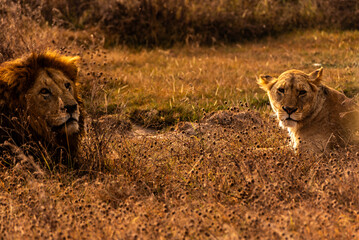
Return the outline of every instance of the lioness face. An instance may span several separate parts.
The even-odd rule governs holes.
[[[308,117],[313,111],[318,91],[319,77],[320,79],[322,68],[310,74],[309,75],[297,70],[290,70],[283,73],[276,79],[269,76],[261,76],[259,83],[267,92],[272,109],[276,114],[281,126],[291,128],[295,128],[299,122]]]
[[[67,77],[64,73],[58,70],[50,68],[46,68],[41,70],[40,70],[34,84],[27,93],[25,97],[26,99],[26,105],[30,120],[30,124],[35,130],[46,128],[47,134],[52,133],[58,133],[70,136],[79,131],[79,122],[78,124],[80,113],[78,103],[75,98],[75,89],[74,82]]]

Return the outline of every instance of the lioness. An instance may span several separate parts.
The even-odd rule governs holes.
[[[39,142],[45,147],[52,146],[53,149],[63,149],[62,154],[68,153],[73,156],[78,148],[80,138],[84,130],[83,105],[77,90],[78,70],[76,63],[79,57],[69,57],[60,55],[55,52],[48,51],[40,54],[33,53],[26,57],[3,63],[0,67],[0,144],[8,141],[18,146],[24,145],[27,141]]]
[[[340,92],[322,84],[322,79],[323,67],[311,73],[307,74],[298,70],[289,70],[283,73],[277,78],[266,75],[261,75],[258,80],[260,87],[266,91],[268,95],[272,109],[276,113],[280,126],[288,129],[294,149],[299,152],[306,151],[322,152],[330,148],[337,146],[345,146],[355,138],[356,131],[359,129],[359,109],[352,99],[347,98],[344,94]]]

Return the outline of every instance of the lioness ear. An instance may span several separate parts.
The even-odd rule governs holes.
[[[322,67],[318,69],[308,75],[312,83],[318,86],[321,82],[322,78],[320,77],[322,77],[323,67]]]
[[[266,91],[269,91],[275,82],[276,79],[268,75],[260,75],[257,81],[257,82],[260,87]]]

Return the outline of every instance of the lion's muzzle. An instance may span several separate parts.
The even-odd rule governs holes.
[[[71,105],[67,105],[64,107],[69,114],[70,114],[74,113],[77,109],[78,104],[77,106],[77,104],[73,104]]]
[[[67,121],[62,124],[57,126],[53,126],[51,130],[54,132],[61,132],[68,135],[71,135],[79,131],[79,129],[78,116],[77,118],[73,117],[69,117]]]

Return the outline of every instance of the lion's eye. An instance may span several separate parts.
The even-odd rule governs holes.
[[[68,83],[63,84],[65,85],[65,88],[70,90],[71,89],[71,85],[72,84]]]
[[[40,91],[40,94],[44,95],[48,95],[52,93],[51,92],[50,90],[46,88],[42,88]]]
[[[308,91],[302,90],[300,92],[299,90],[299,95],[305,95],[307,92]]]
[[[278,92],[283,93],[284,93],[285,90],[283,88],[279,88],[278,91]]]

